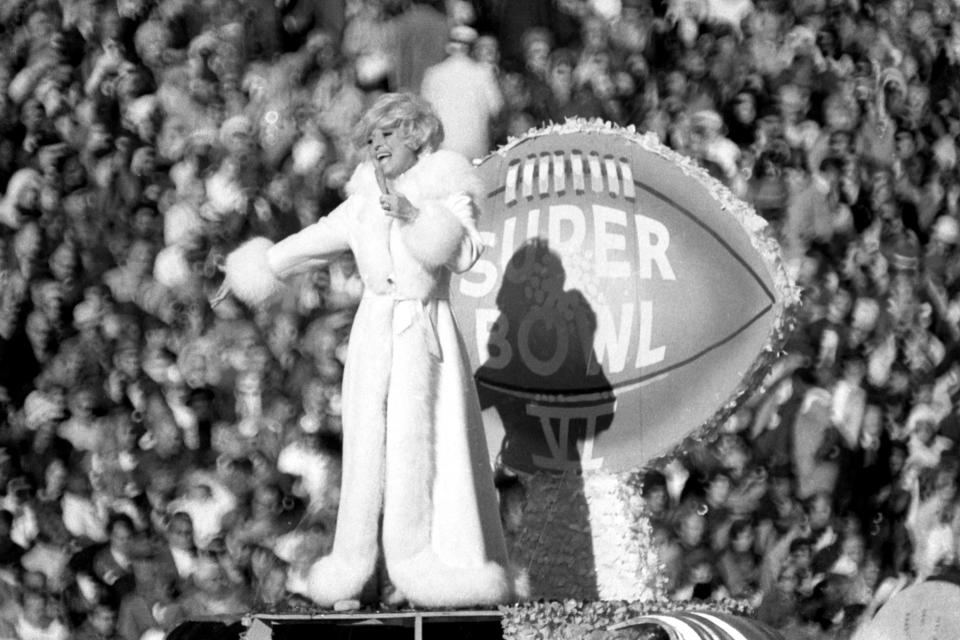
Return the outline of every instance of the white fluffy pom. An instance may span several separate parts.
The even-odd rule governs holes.
[[[287,582],[287,591],[304,595],[323,607],[333,607],[337,602],[359,598],[367,582],[376,570],[374,563],[364,558],[350,558],[335,554],[331,554],[316,561],[305,573],[290,572]]]
[[[155,260],[154,269],[154,278],[165,287],[175,290],[186,287],[191,283],[192,273],[182,248],[178,246],[168,246],[159,252]]]
[[[255,307],[263,305],[283,288],[283,283],[270,268],[266,253],[274,244],[266,238],[258,237],[248,241],[236,249],[227,256],[225,266],[225,283],[236,297],[248,305]]]
[[[424,607],[461,607],[498,605],[514,600],[513,586],[505,568],[497,562],[488,561],[478,566],[454,566],[446,563],[431,549],[427,549],[401,561],[392,561],[388,556],[386,561],[389,573],[394,584],[413,604]]]

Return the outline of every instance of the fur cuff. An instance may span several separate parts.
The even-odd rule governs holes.
[[[295,578],[288,580],[287,588],[291,591],[306,596],[322,607],[331,607],[339,601],[354,599],[360,599],[365,587],[377,568],[365,559],[360,557],[348,558],[334,553],[317,560],[308,570],[305,580]]]
[[[508,603],[515,599],[510,579],[504,567],[495,562],[487,562],[480,566],[468,567],[456,567],[445,563],[431,550],[426,550],[396,563],[387,559],[388,571],[392,582],[408,599],[411,604],[423,607],[452,607],[489,606]]]
[[[411,256],[420,263],[429,269],[434,269],[446,264],[458,254],[466,230],[460,219],[451,211],[451,207],[444,204],[430,202],[423,206],[414,220],[402,226],[401,235]],[[464,195],[451,198],[450,206],[470,206],[469,198]]]
[[[251,307],[261,306],[284,287],[283,282],[275,276],[269,265],[266,253],[274,244],[266,238],[258,237],[247,241],[227,256],[225,266],[225,283],[236,297]]]

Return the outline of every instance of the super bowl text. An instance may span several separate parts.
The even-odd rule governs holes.
[[[490,294],[501,280],[519,283],[529,274],[529,262],[535,259],[533,247],[527,247],[519,267],[511,263],[513,253],[524,241],[543,237],[551,250],[562,256],[578,255],[587,250],[593,257],[593,268],[597,277],[616,280],[649,279],[676,280],[676,274],[669,257],[670,233],[666,226],[653,218],[598,204],[590,204],[590,216],[580,206],[559,203],[542,209],[530,209],[523,215],[506,218],[499,233],[484,230],[481,234],[491,257],[484,257],[460,281],[460,294],[480,299]],[[622,372],[629,361],[641,368],[662,362],[666,356],[667,345],[654,344],[653,331],[655,312],[652,300],[623,301],[616,309],[600,300],[590,299],[596,318],[595,331],[577,331],[581,339],[593,337],[592,344],[571,345],[564,322],[552,322],[550,306],[531,305],[516,328],[509,326],[509,317],[502,317],[498,308],[476,308],[476,343],[478,353],[487,355],[486,366],[502,370],[516,356],[530,372],[542,376],[555,374],[567,359],[569,348],[579,348],[585,353],[593,352],[598,357],[585,359],[583,374],[591,374],[602,368],[611,373]],[[542,335],[545,324],[555,328],[556,339],[549,354],[536,353],[535,336]],[[627,255],[628,236],[635,241],[635,254]],[[505,337],[515,331],[516,350]]]

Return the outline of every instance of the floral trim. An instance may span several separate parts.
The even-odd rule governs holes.
[[[636,630],[607,631],[609,626],[646,615],[662,614],[680,611],[701,611],[746,616],[753,616],[753,610],[743,602],[731,600],[713,603],[695,603],[666,600],[639,602],[615,601],[582,601],[570,599],[562,601],[532,602],[500,607],[504,640],[618,640],[636,637]]]
[[[597,600],[652,601],[663,595],[666,576],[661,559],[652,540],[649,519],[639,510],[642,503],[642,476],[639,472],[611,473],[593,473],[583,475],[540,473],[521,477],[526,494],[526,507],[521,522],[508,538],[508,553],[513,563],[529,573],[530,598],[535,600],[574,599],[586,601]]]

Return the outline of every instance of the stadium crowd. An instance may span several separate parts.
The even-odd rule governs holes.
[[[665,589],[676,599],[744,598],[790,638],[844,638],[897,591],[916,581],[957,573],[960,520],[957,395],[960,390],[960,233],[957,137],[960,132],[960,8],[950,0],[488,0],[433,2],[401,0],[7,0],[0,4],[0,496],[0,639],[159,637],[190,616],[303,606],[285,590],[287,578],[330,546],[338,498],[339,388],[347,334],[361,287],[349,257],[296,280],[276,308],[253,312],[230,298],[211,308],[224,255],[251,234],[280,238],[333,210],[358,159],[350,134],[365,107],[383,91],[420,91],[441,114],[449,146],[475,158],[534,126],[579,115],[638,127],[698,161],[769,220],[805,298],[786,353],[764,385],[717,435],[643,478],[646,507],[664,563]]]

